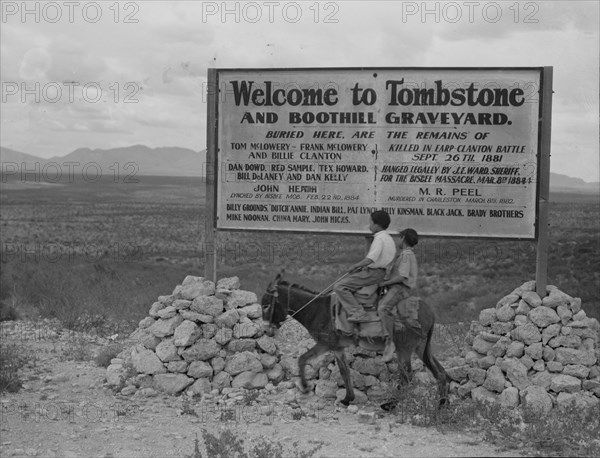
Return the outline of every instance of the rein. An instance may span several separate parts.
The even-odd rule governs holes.
[[[347,272],[328,286],[309,301],[299,309],[289,316],[293,317],[302,310],[322,295],[327,292],[339,281],[349,275],[349,272]],[[290,284],[288,286],[288,305],[289,307],[290,292],[290,288],[294,285]]]
[[[269,308],[268,319],[271,324],[275,306],[278,301],[279,294],[278,289],[280,276],[278,276],[275,285],[270,285],[267,291],[271,296],[271,303]],[[321,296],[329,291],[336,283],[351,273],[347,272],[332,283],[320,292],[316,294],[313,298],[297,310],[287,316],[285,319],[292,318]],[[298,287],[299,289],[306,290],[299,285],[291,283],[288,283],[287,288],[287,303],[289,308],[291,293],[291,289],[294,287]],[[315,293],[308,291],[312,294]]]
[[[293,318],[297,313],[301,311],[309,305],[320,296],[327,291],[330,287],[329,287],[319,293],[299,309],[294,312],[294,313],[289,316]],[[290,293],[290,289],[292,285],[290,284],[288,287],[288,307],[289,305]]]

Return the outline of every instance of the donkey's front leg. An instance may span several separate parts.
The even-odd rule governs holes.
[[[300,379],[302,391],[305,395],[308,391],[308,388],[306,380],[305,371],[305,366],[309,359],[316,357],[328,351],[327,347],[321,344],[317,343],[317,344],[300,356],[298,360]]]
[[[341,402],[343,405],[347,406],[354,400],[355,396],[351,377],[349,368],[346,360],[344,350],[339,350],[337,351],[333,351],[346,389],[346,394],[344,398]]]

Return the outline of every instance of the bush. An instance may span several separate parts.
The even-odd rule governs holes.
[[[544,456],[600,456],[600,403],[593,408],[582,409],[572,405],[567,408],[553,408],[547,415],[541,415],[536,411],[525,408],[510,409],[504,408],[497,404],[489,404],[468,399],[456,401],[442,408],[437,407],[437,390],[434,385],[426,389],[413,382],[399,388],[390,388],[388,395],[389,399],[398,404],[393,411],[397,424],[405,423],[423,427],[435,427],[443,433],[448,431],[459,432],[469,432],[479,435],[486,441],[508,450],[514,449],[529,450]],[[391,431],[394,424],[390,424]]]
[[[0,272],[0,322],[7,321],[13,321],[19,319],[18,313],[16,309],[9,301],[12,297],[12,293],[10,292],[13,288],[13,285],[9,282],[7,277],[6,270],[2,269]]]
[[[13,393],[17,392],[21,389],[22,384],[18,376],[18,370],[23,367],[27,360],[26,356],[23,355],[22,350],[13,344],[11,345],[0,345],[0,393],[8,392]]]
[[[94,359],[95,363],[100,367],[104,367],[107,368],[110,364],[111,360],[117,356],[123,349],[123,345],[116,343],[111,343],[100,350]]]
[[[324,445],[320,443],[308,451],[299,450],[299,445],[297,441],[292,444],[294,450],[285,450],[283,446],[280,442],[274,442],[261,435],[247,451],[244,439],[235,435],[231,430],[227,429],[221,431],[218,436],[203,429],[202,434],[207,458],[285,458],[289,457],[300,458],[307,458],[312,456]],[[188,458],[203,458],[204,456],[200,449],[200,441],[197,437],[194,442],[194,453]]]
[[[7,321],[14,321],[19,319],[19,315],[16,309],[11,305],[9,305],[4,302],[0,302],[0,322]]]

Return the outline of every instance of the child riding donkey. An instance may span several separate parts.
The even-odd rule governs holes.
[[[386,211],[381,210],[371,213],[369,228],[374,235],[369,251],[364,259],[354,265],[349,269],[348,274],[335,283],[333,290],[336,294],[340,303],[348,314],[347,322],[356,323],[368,320],[368,316],[362,308],[354,294],[361,288],[374,285],[384,280],[386,274],[386,270],[393,261],[396,254],[396,246],[390,234],[386,231],[390,223],[390,217]]]
[[[378,285],[387,287],[387,293],[381,300],[378,307],[378,312],[381,320],[386,343],[383,355],[382,361],[387,362],[393,358],[395,347],[393,340],[394,328],[394,316],[393,312],[396,307],[401,324],[413,332],[421,333],[421,326],[418,320],[418,301],[411,298],[411,291],[416,288],[417,282],[418,267],[416,257],[412,249],[418,242],[418,233],[413,229],[408,228],[400,232],[400,245],[401,251],[395,259],[389,275]]]
[[[418,243],[418,234],[412,229],[406,229],[400,233],[400,243],[401,253],[396,257],[396,245],[387,230],[390,223],[390,218],[387,212],[382,210],[371,213],[369,229],[374,235],[369,251],[365,258],[351,267],[347,275],[336,283],[333,288],[340,303],[345,309],[348,314],[348,322],[357,323],[370,320],[354,295],[358,290],[366,286],[378,285],[388,287],[388,291],[380,303],[378,309],[386,342],[383,358],[385,362],[392,360],[395,349],[393,340],[394,328],[394,319],[393,310],[397,307],[399,318],[407,327],[415,330],[420,334],[420,325],[417,319],[418,315],[418,301],[410,301],[410,290],[415,288],[418,269],[415,255],[410,249]]]

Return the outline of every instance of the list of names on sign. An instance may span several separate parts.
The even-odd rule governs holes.
[[[536,196],[541,69],[317,69],[295,70],[218,70],[218,135],[216,204],[218,229],[251,229],[365,233],[368,229],[368,215],[375,209],[387,209],[392,219],[391,231],[411,226],[423,235],[436,235],[535,238]]]

